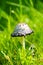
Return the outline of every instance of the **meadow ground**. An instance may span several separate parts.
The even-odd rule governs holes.
[[[23,0],[9,1],[11,0],[7,1],[9,0],[3,0],[5,1],[0,1],[1,5],[0,3],[0,65],[43,65],[43,1],[41,0],[35,0],[37,1],[33,0],[28,0],[30,1],[26,0],[22,1]],[[26,46],[25,50],[23,49],[22,44],[22,37],[16,37],[12,38],[11,35],[12,32],[17,24],[19,23],[22,22],[28,24],[29,27],[30,25],[30,27],[34,32],[34,33],[25,37],[25,42]]]

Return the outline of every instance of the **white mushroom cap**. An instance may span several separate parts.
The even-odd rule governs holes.
[[[10,35],[13,37],[22,36],[29,35],[33,32],[27,24],[23,23],[18,23],[20,24],[16,25],[14,32]]]

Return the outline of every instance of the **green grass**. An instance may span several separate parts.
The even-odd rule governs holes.
[[[4,8],[0,8],[0,13],[1,11],[0,18],[0,65],[43,65],[43,11],[42,13],[43,9],[43,4],[42,6],[43,1],[42,3],[40,0],[37,1],[39,2],[36,3],[31,0],[29,0],[29,3],[28,0],[26,1],[27,0],[23,0],[25,1],[19,0],[19,3],[11,2],[10,2],[6,0],[6,3],[9,7],[9,12],[5,11],[5,10],[2,9]],[[22,47],[22,43],[21,45],[22,41],[21,37],[16,37],[12,38],[11,35],[11,34],[15,27],[19,22],[22,22],[27,23],[34,32],[34,33],[25,37],[26,48],[25,51]],[[39,8],[37,8],[38,5]],[[31,48],[32,45],[32,50]],[[40,8],[41,6],[41,10]]]

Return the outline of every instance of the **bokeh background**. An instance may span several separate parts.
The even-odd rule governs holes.
[[[43,0],[0,0],[0,65],[43,65]],[[26,49],[27,50],[22,49],[22,45],[21,44],[22,40],[20,37],[16,37],[12,38],[11,35],[11,34],[15,28],[15,27],[18,23],[22,22],[23,22],[29,25],[30,27],[34,32],[32,35],[29,35],[25,37]]]

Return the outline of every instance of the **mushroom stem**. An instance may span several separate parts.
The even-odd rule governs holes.
[[[22,40],[22,45],[25,50],[25,39],[23,35]]]

